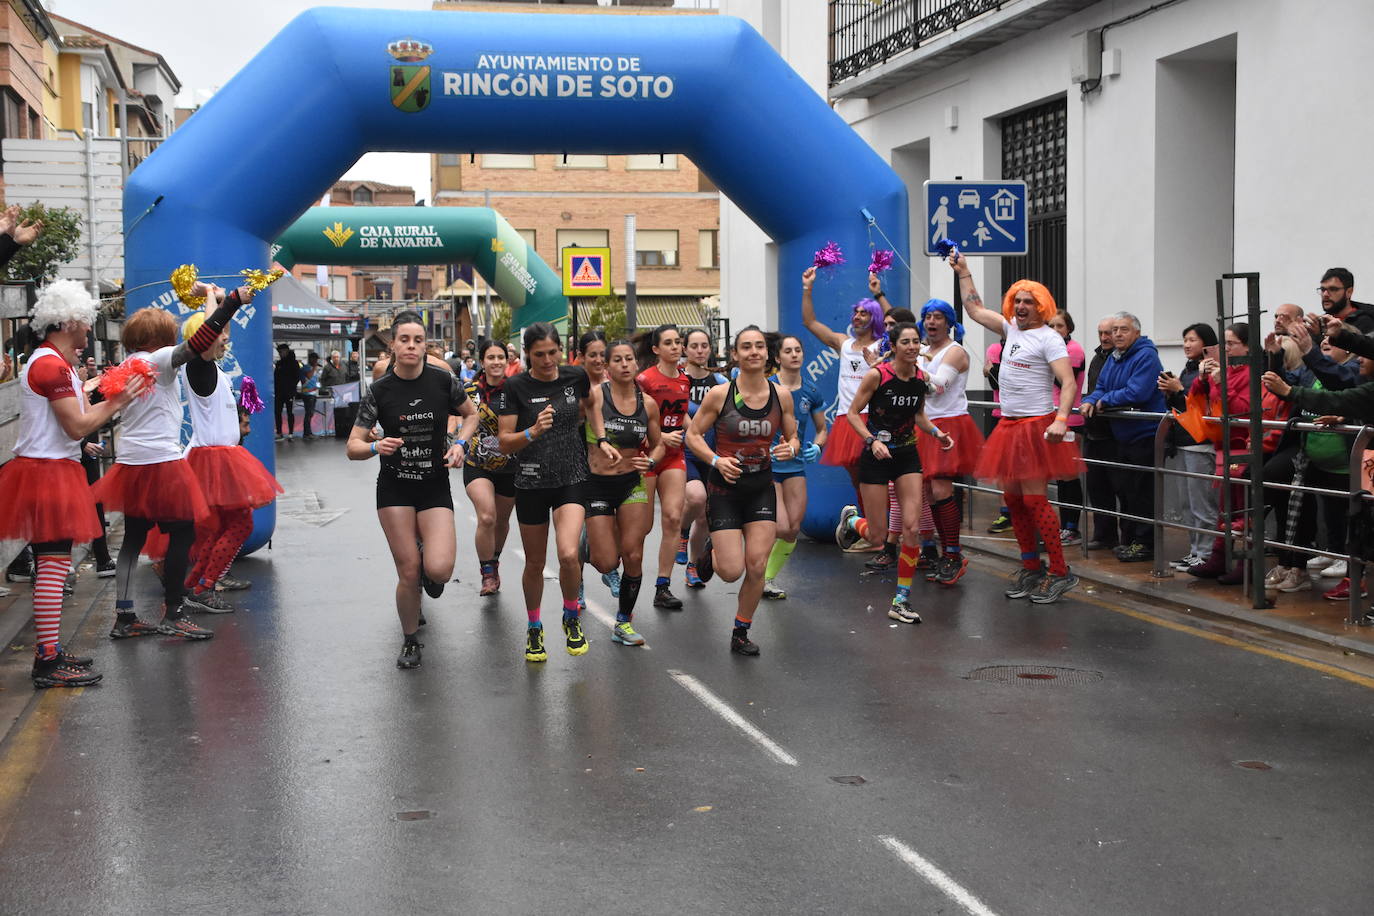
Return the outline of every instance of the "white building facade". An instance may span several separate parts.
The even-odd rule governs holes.
[[[1329,266],[1347,266],[1357,277],[1356,299],[1374,298],[1374,232],[1362,206],[1374,196],[1368,152],[1374,142],[1374,120],[1367,114],[1374,73],[1361,51],[1374,28],[1374,4],[1364,0],[1128,0],[881,0],[722,0],[720,13],[748,20],[906,180],[911,202],[912,271],[896,268],[887,283],[910,283],[911,302],[953,295],[949,268],[921,252],[928,229],[921,186],[927,180],[1024,178],[1031,200],[1031,254],[1025,259],[972,258],[971,265],[986,300],[998,299],[1009,281],[1027,275],[1045,282],[1079,327],[1076,336],[1091,351],[1097,319],[1122,309],[1136,313],[1170,365],[1181,359],[1173,349],[1187,324],[1216,319],[1216,281],[1223,273],[1259,271],[1263,308],[1290,301],[1319,312],[1318,280]],[[776,284],[767,240],[738,210],[722,202],[722,304],[732,322],[776,325]]]

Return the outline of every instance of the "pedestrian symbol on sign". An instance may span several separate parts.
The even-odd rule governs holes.
[[[584,257],[574,256],[573,261],[574,267],[573,284],[577,286],[588,286],[597,287],[602,284],[598,260],[590,256]]]

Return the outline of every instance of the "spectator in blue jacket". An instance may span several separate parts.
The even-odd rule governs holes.
[[[1125,409],[1163,413],[1166,408],[1165,398],[1158,388],[1158,378],[1163,368],[1155,344],[1142,334],[1139,319],[1127,311],[1112,315],[1111,328],[1114,350],[1103,366],[1093,391],[1084,397],[1081,410],[1086,418],[1104,410]],[[1153,449],[1158,419],[1117,419],[1107,413],[1117,445],[1117,459],[1124,467],[1112,469],[1112,484],[1117,502],[1123,513],[1147,519],[1154,518]],[[1123,519],[1121,523],[1121,543],[1114,552],[1122,562],[1153,561],[1152,527],[1150,523]]]

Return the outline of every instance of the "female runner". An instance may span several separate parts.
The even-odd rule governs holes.
[[[456,543],[448,469],[462,466],[479,421],[477,412],[455,374],[427,363],[425,323],[417,312],[406,310],[393,318],[390,371],[371,385],[363,397],[346,448],[348,459],[360,461],[381,455],[376,487],[377,514],[399,575],[394,598],[404,640],[396,665],[405,670],[420,666],[422,645],[418,640],[422,587],[431,598],[439,598],[454,568]],[[462,418],[457,438],[449,437],[449,419],[454,416]],[[380,423],[383,436],[373,442],[370,431]]]
[[[191,640],[212,639],[213,632],[192,622],[186,615],[183,600],[195,525],[209,520],[210,510],[197,477],[183,457],[180,442],[182,408],[179,400],[178,369],[188,361],[211,350],[239,307],[253,299],[254,291],[246,286],[226,295],[217,285],[200,284],[210,304],[220,303],[187,341],[177,345],[177,324],[171,314],[153,306],[141,309],[126,321],[120,339],[127,353],[152,365],[157,377],[150,393],[127,406],[123,413],[119,451],[113,469],[92,487],[93,494],[106,509],[125,513],[125,532],[116,567],[116,618],[109,636],[120,639],[159,633]],[[147,536],[155,525],[169,537],[163,574],[164,616],[156,627],[138,618],[133,611],[133,573]]]
[[[733,582],[743,577],[730,645],[732,653],[757,657],[760,648],[749,639],[749,630],[762,593],[766,565],[776,539],[776,493],[772,479],[772,459],[794,459],[799,451],[792,395],[769,381],[766,374],[770,359],[766,336],[753,324],[737,333],[733,352],[740,372],[735,380],[711,389],[699,408],[688,433],[690,449],[711,468],[707,483],[709,524],[712,535],[696,565],[703,581],[709,581],[717,569],[724,580]],[[716,441],[713,449],[704,435],[714,426]],[[772,445],[779,428],[782,440]]]
[[[774,580],[784,567],[793,552],[807,506],[805,465],[818,460],[827,437],[824,403],[814,384],[803,379],[801,371],[804,355],[801,340],[794,335],[784,335],[779,342],[778,373],[770,380],[792,393],[800,452],[795,458],[774,462],[773,477],[777,491],[778,539],[769,555],[762,597],[768,599],[786,599],[787,593],[774,585]],[[813,424],[817,432],[812,442],[806,442],[807,424]]]
[[[914,323],[898,323],[894,328],[892,359],[868,371],[848,410],[847,420],[857,435],[862,436],[866,450],[858,463],[862,490],[872,518],[881,516],[889,482],[895,484],[902,512],[903,526],[897,590],[887,616],[908,624],[921,623],[920,615],[910,605],[909,592],[920,550],[919,524],[922,496],[922,461],[917,446],[917,430],[923,430],[938,439],[945,450],[955,445],[950,435],[936,428],[926,417],[923,408],[928,386],[917,365],[921,339]],[[868,524],[850,511],[843,521],[866,539]]]
[[[937,448],[934,439],[919,438],[917,442],[926,483],[930,491],[931,513],[944,550],[934,570],[934,581],[949,586],[961,578],[967,568],[967,559],[962,556],[960,540],[960,510],[953,491],[953,479],[972,473],[985,439],[969,415],[966,388],[970,362],[962,343],[964,329],[957,321],[952,305],[942,300],[932,298],[920,310],[927,343],[918,363],[929,384],[925,402],[925,415],[952,436],[955,444],[951,449]]]
[[[563,605],[563,626],[569,655],[584,655],[590,647],[580,624],[579,595],[582,565],[578,545],[586,518],[581,489],[588,472],[584,436],[579,429],[590,398],[588,375],[581,367],[560,365],[562,354],[560,335],[550,323],[540,322],[525,328],[523,339],[528,370],[507,380],[499,414],[501,450],[516,457],[516,512],[526,558],[522,580],[529,621],[524,658],[531,662],[546,662],[540,604],[543,594],[543,570],[552,515]]]
[[[705,518],[706,496],[705,481],[710,468],[689,451],[686,456],[685,508],[675,561],[680,565],[686,564],[685,583],[690,588],[705,588],[690,557],[700,555],[709,534]],[[685,370],[689,383],[689,418],[693,417],[709,390],[728,381],[725,376],[708,368],[712,352],[710,335],[703,329],[688,330],[685,340]],[[713,431],[708,431],[708,444],[714,446]]]
[[[467,396],[476,406],[479,419],[477,431],[463,469],[464,487],[477,515],[475,545],[481,573],[479,596],[491,596],[500,590],[500,555],[509,533],[511,513],[515,504],[514,463],[500,450],[498,410],[506,377],[507,355],[505,344],[489,340],[482,344],[479,354],[480,371],[466,386]]]
[[[847,335],[828,328],[816,318],[812,294],[817,269],[810,267],[802,273],[802,312],[804,325],[820,340],[839,354],[836,417],[846,414],[860,383],[877,357],[883,324],[883,316],[891,307],[876,274],[869,274],[869,288],[873,298],[860,300],[853,306]],[[864,450],[863,440],[855,435],[848,423],[836,423],[820,460],[823,464],[844,467],[862,504],[857,462]]]
[[[624,563],[617,596],[619,603],[612,641],[629,646],[644,645],[644,638],[631,627],[632,615],[642,584],[644,542],[654,520],[640,472],[653,471],[664,454],[657,405],[645,396],[635,381],[638,366],[633,344],[620,340],[609,348],[609,380],[592,389],[587,422],[589,475],[583,489],[591,564],[604,574]]]
[[[82,285],[73,280],[56,280],[39,293],[30,326],[40,343],[19,374],[20,417],[14,458],[0,468],[0,540],[30,543],[37,562],[32,597],[36,642],[31,677],[35,687],[78,687],[97,683],[103,676],[90,670],[93,659],[66,654],[60,643],[63,585],[71,566],[72,542],[92,541],[104,532],[80,461],[82,440],[101,427],[139,395],[145,383],[138,378],[118,396],[91,407],[86,401],[75,368],[78,349],[84,346],[96,313],[96,303]]]
[[[637,382],[646,395],[655,401],[659,409],[665,453],[660,465],[645,474],[649,503],[652,510],[656,496],[660,504],[661,534],[658,555],[658,574],[655,585],[654,607],[675,610],[682,609],[682,601],[671,593],[670,585],[675,557],[676,540],[679,536],[684,512],[686,473],[684,438],[690,398],[689,377],[679,369],[683,340],[676,325],[666,324],[655,328],[647,338],[648,351],[640,354],[641,365],[654,361],[638,375]]]
[[[578,342],[580,365],[587,371],[589,388],[594,390],[608,380],[607,368],[608,350],[607,336],[603,330],[593,329],[582,334]],[[609,589],[613,597],[619,598],[621,573],[618,568],[601,574],[602,581]],[[585,569],[579,594],[579,606],[585,610]],[[585,530],[579,549],[585,562],[588,558],[587,551],[586,534]],[[584,420],[583,433],[589,430]]]

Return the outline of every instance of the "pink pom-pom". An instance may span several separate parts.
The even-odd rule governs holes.
[[[146,360],[132,356],[119,365],[106,370],[102,375],[98,388],[104,398],[110,400],[120,395],[135,378],[142,377],[148,382],[139,397],[145,397],[151,393],[158,377],[157,369]]]
[[[828,241],[823,247],[815,252],[813,266],[818,269],[835,268],[845,263],[845,259],[839,245],[833,241]]]
[[[256,384],[253,378],[249,376],[243,376],[241,384],[239,406],[250,414],[255,414],[263,410],[266,406],[260,395]]]
[[[892,250],[878,249],[873,252],[871,263],[869,267],[869,272],[875,274],[880,274],[888,270],[892,267],[894,253]]]

